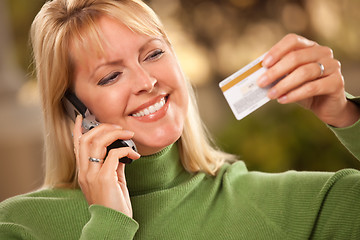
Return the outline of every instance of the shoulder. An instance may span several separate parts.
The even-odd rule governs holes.
[[[0,203],[0,212],[2,217],[19,213],[23,211],[28,212],[32,209],[35,211],[38,211],[44,208],[51,208],[51,205],[57,204],[65,202],[71,202],[75,200],[83,199],[83,196],[80,190],[76,189],[41,189],[39,190],[20,195],[15,196],[7,199]]]
[[[48,188],[42,188],[42,189],[19,195],[9,198],[0,203],[0,207],[1,206],[21,201],[42,200],[48,199],[67,198],[78,198],[82,196],[81,192],[82,191],[78,189]]]
[[[221,178],[222,184],[221,191],[222,195],[230,196],[233,202],[232,208],[235,212],[239,202],[246,207],[247,211],[252,210],[253,216],[259,216],[278,226],[286,226],[288,232],[290,230],[295,234],[296,232],[313,231],[315,238],[324,234],[329,234],[337,239],[350,239],[351,234],[355,233],[360,237],[360,220],[358,216],[360,209],[360,171],[353,169],[345,169],[335,172],[307,172],[289,171],[281,173],[265,173],[253,171],[247,171],[243,163],[236,163],[224,167],[216,178]],[[324,240],[333,237],[325,237]]]
[[[346,169],[337,172],[327,180],[317,197],[318,213],[313,233],[313,238],[322,238],[319,236],[327,236],[323,239],[360,239],[360,220],[358,216],[360,211],[360,175],[359,171],[351,169]]]
[[[267,173],[255,171],[248,171],[245,164],[241,161],[231,164],[227,164],[222,167],[216,178],[220,178],[224,186],[228,186],[233,191],[242,193],[240,194],[263,195],[270,192],[288,196],[288,197],[292,195],[296,196],[305,195],[313,196],[318,194],[322,195],[323,192],[330,191],[336,184],[336,188],[343,189],[346,187],[352,186],[360,180],[360,171],[353,169],[344,169],[337,172],[320,172],[298,171],[293,171],[293,170],[280,173]]]
[[[345,169],[334,172],[309,172],[289,171],[281,173],[267,173],[252,171],[247,171],[243,163],[235,163],[224,168],[222,173],[217,177],[221,177],[223,188],[234,196],[238,196],[245,197],[262,205],[264,201],[268,204],[281,205],[283,209],[289,208],[289,212],[295,206],[312,206],[319,209],[326,204],[330,208],[341,203],[345,206],[357,202],[360,197],[360,171],[353,169]],[[360,210],[360,201],[359,204],[359,212]]]
[[[79,236],[82,228],[90,218],[89,207],[81,191],[76,189],[43,189],[38,191],[16,196],[8,199],[0,203],[0,239],[56,239],[63,238],[63,232],[58,229],[69,229],[68,236]]]

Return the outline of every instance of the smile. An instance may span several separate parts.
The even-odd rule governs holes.
[[[143,117],[154,113],[158,111],[162,108],[163,108],[166,102],[166,98],[164,96],[160,101],[140,111],[131,115],[134,117]]]

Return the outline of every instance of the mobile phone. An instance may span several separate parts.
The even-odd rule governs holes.
[[[92,115],[88,108],[83,104],[71,90],[67,90],[62,100],[65,109],[70,118],[75,122],[76,117],[80,114],[83,118],[82,125],[82,133],[85,133],[100,124],[96,119],[94,115]],[[110,150],[115,148],[126,147],[131,147],[134,151],[138,151],[135,144],[132,140],[124,140],[118,139],[107,147],[106,158]],[[119,158],[119,162],[130,164],[133,160],[127,157]]]

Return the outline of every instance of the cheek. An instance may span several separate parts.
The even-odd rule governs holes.
[[[120,92],[115,89],[108,89],[104,90],[99,90],[88,91],[94,94],[89,94],[89,103],[88,107],[90,111],[94,114],[99,122],[108,123],[117,123],[119,120],[119,116],[123,116],[126,104],[126,99],[127,99],[125,94]]]
[[[187,110],[189,99],[189,94],[187,84],[185,79],[183,76],[182,72],[179,70],[176,74],[177,76],[176,80],[177,79],[176,83],[174,83],[179,95],[180,106],[185,110],[183,111],[187,111]]]

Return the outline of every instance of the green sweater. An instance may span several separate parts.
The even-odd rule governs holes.
[[[185,171],[180,163],[176,143],[155,155],[143,157],[126,167],[126,175],[133,208],[133,219],[117,211],[98,205],[89,206],[80,190],[62,189],[45,189],[11,198],[0,203],[0,239],[130,239],[310,239],[360,239],[360,171],[347,169],[334,173],[288,171],[280,174],[270,174],[258,172],[249,172],[241,161],[223,166],[215,178],[202,173],[192,174]],[[349,128],[333,129],[342,142],[356,157],[360,156],[359,138],[360,134],[360,121]]]

